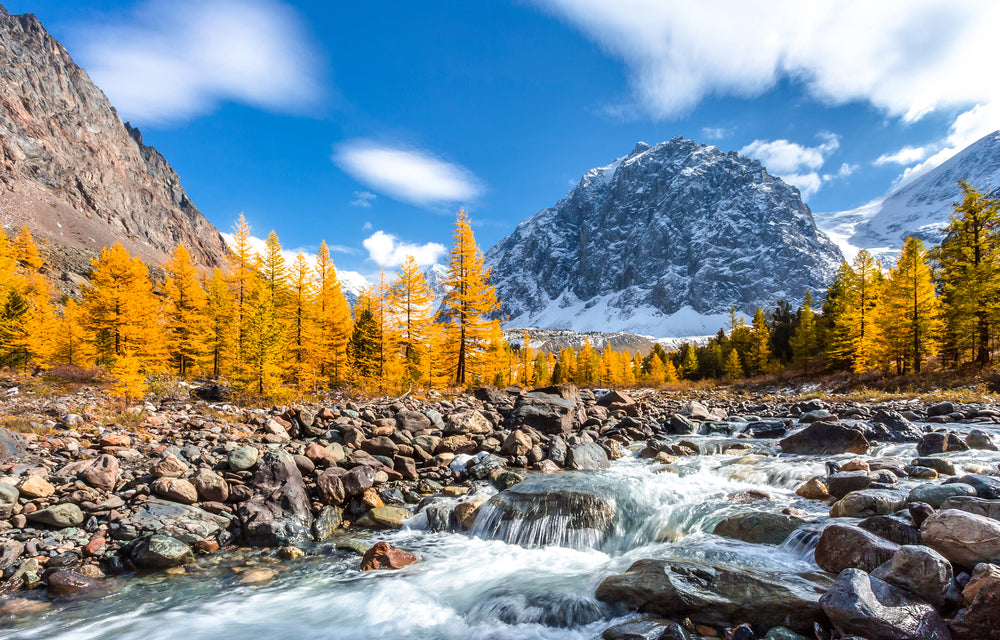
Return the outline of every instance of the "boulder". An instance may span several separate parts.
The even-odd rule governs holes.
[[[909,518],[893,515],[879,515],[869,517],[859,522],[857,526],[880,537],[900,545],[919,545],[923,543],[919,528]]]
[[[515,456],[525,456],[532,448],[532,440],[525,432],[519,429],[515,429],[506,437],[501,447],[501,452],[506,455]]]
[[[660,618],[648,617],[617,624],[605,629],[601,636],[601,640],[672,640],[676,638],[686,640],[690,638],[689,634],[676,622]]]
[[[373,486],[376,473],[372,467],[364,465],[360,465],[355,467],[340,477],[343,484],[344,490],[348,497],[355,497],[361,495]]]
[[[928,417],[942,416],[946,416],[954,412],[955,408],[953,402],[945,401],[929,406],[926,412]]]
[[[578,430],[585,419],[585,413],[577,401],[538,391],[532,391],[519,396],[508,418],[508,422],[512,427],[527,426],[546,434],[567,434]]]
[[[420,412],[407,410],[403,410],[396,413],[395,418],[397,429],[409,432],[417,432],[427,430],[431,428],[431,420],[424,414]]]
[[[849,493],[831,506],[830,516],[835,518],[844,517],[864,518],[876,515],[886,515],[896,512],[905,505],[905,495],[898,491],[883,489],[866,489]]]
[[[979,474],[970,474],[959,477],[947,479],[944,484],[963,484],[968,485],[974,488],[976,496],[983,499],[1000,499],[1000,478]]]
[[[867,454],[869,447],[869,442],[858,429],[836,422],[824,422],[813,422],[800,431],[790,435],[779,441],[782,452],[796,454],[821,455],[833,455],[845,453]]]
[[[107,454],[103,454],[98,456],[78,472],[78,477],[89,486],[106,491],[112,491],[116,486],[120,473],[119,463],[115,457]]]
[[[58,570],[48,576],[47,580],[48,588],[48,594],[50,598],[64,598],[94,593],[101,590],[101,583],[94,579],[69,570]]]
[[[158,478],[178,478],[186,474],[189,466],[183,462],[173,454],[169,454],[152,467],[151,474]]]
[[[825,481],[819,477],[814,477],[796,489],[796,494],[807,499],[818,500],[824,500],[830,497],[829,489]]]
[[[1000,640],[1000,569],[1000,565],[983,563],[976,566],[962,593],[962,608],[949,623],[953,640]]]
[[[55,487],[40,475],[35,474],[27,476],[17,487],[22,497],[33,499],[46,498],[52,496],[55,492]]]
[[[879,409],[871,419],[871,428],[875,439],[884,442],[918,442],[922,437],[924,433],[898,412],[889,410]]]
[[[312,534],[316,542],[322,542],[333,537],[341,526],[342,522],[342,513],[340,509],[334,506],[324,506],[315,519],[312,525]]]
[[[922,502],[930,505],[936,509],[940,507],[948,498],[959,497],[976,496],[976,489],[970,485],[959,483],[951,484],[926,484],[920,485],[911,490],[908,498],[908,502]]]
[[[836,523],[828,526],[824,529],[818,540],[815,552],[816,563],[824,570],[836,574],[848,568],[860,569],[866,571],[872,571],[889,560],[899,550],[899,545],[881,538],[870,532],[855,526]]]
[[[689,435],[700,433],[701,424],[681,414],[674,414],[670,420],[670,424],[671,432],[676,435]]]
[[[417,556],[384,542],[378,542],[365,552],[361,562],[361,570],[366,571],[384,569],[401,569],[418,561]]]
[[[630,610],[659,615],[672,619],[690,618],[694,623],[716,627],[727,627],[738,621],[748,623],[760,630],[782,625],[801,632],[812,632],[814,623],[825,621],[818,600],[825,590],[824,585],[798,576],[765,572],[753,569],[692,560],[638,560],[623,574],[609,576],[602,581],[595,594],[598,600],[623,606]]]
[[[28,521],[36,522],[52,526],[57,528],[76,527],[80,525],[84,522],[84,515],[80,508],[75,504],[69,503],[63,503],[27,514]]]
[[[971,569],[980,562],[995,563],[1000,562],[1000,521],[995,520],[963,511],[948,509],[937,512],[928,518],[921,527],[921,533],[926,545],[939,552],[956,566],[966,569]]]
[[[876,569],[872,575],[890,584],[899,587],[939,609],[944,608],[946,597],[952,585],[953,571],[951,564],[946,558],[929,547],[916,545],[904,545],[894,554],[890,560]]]
[[[971,449],[997,451],[998,447],[993,441],[989,434],[979,429],[973,429],[967,436],[965,440],[966,445]]]
[[[986,517],[995,520],[1000,520],[1000,500],[987,500],[976,497],[959,496],[946,499],[941,505],[941,509],[955,509]]]
[[[607,453],[603,447],[596,443],[591,442],[574,445],[569,448],[566,460],[566,466],[571,469],[592,471],[604,469],[610,465]]]
[[[444,433],[446,435],[466,434],[477,435],[483,435],[492,433],[493,427],[489,420],[479,411],[473,409],[450,413],[447,417]]]
[[[722,520],[714,528],[714,534],[757,544],[780,544],[794,531],[807,522],[803,519],[796,516],[764,511],[754,511],[730,516]]]
[[[406,520],[411,517],[411,513],[406,509],[402,507],[392,506],[381,506],[372,509],[367,515],[373,520],[377,527],[391,529],[398,529],[402,527]]]
[[[845,569],[840,574],[830,590],[819,599],[822,609],[841,636],[856,636],[881,640],[951,640],[949,631],[943,620],[931,605],[909,595],[887,583],[858,569]]]
[[[194,562],[194,555],[191,548],[181,540],[167,535],[155,534],[140,539],[132,549],[131,558],[136,567],[155,570],[161,570]]]
[[[23,437],[16,434],[5,428],[0,427],[0,461],[5,461],[19,458],[26,454],[27,450],[26,443]]]
[[[871,483],[868,470],[844,470],[828,476],[826,483],[830,495],[839,500],[852,491],[856,491],[866,489]]]
[[[954,433],[936,432],[925,434],[917,444],[917,451],[919,456],[924,457],[936,454],[955,451],[965,451],[970,448]]]
[[[220,515],[215,515],[197,507],[155,498],[151,498],[136,508],[133,513],[122,518],[112,529],[117,532],[116,537],[123,536],[130,538],[158,533],[162,533],[178,539],[189,545],[193,545],[202,540],[209,539],[230,526],[230,519]]]
[[[229,497],[229,489],[228,484],[223,478],[213,471],[206,469],[199,469],[190,480],[195,488],[201,501],[220,502],[225,502]]]
[[[198,501],[198,493],[194,485],[190,482],[182,478],[162,477],[154,481],[151,485],[152,491],[157,495],[163,498],[184,504],[192,504]]]
[[[236,472],[248,470],[252,469],[258,460],[259,454],[258,450],[254,447],[238,447],[229,452],[227,458],[228,464],[231,470]]]
[[[243,524],[243,534],[249,544],[256,546],[289,546],[308,536],[312,519],[310,504],[302,477],[292,457],[286,452],[279,450],[269,450],[258,461],[256,471],[250,484],[254,491],[253,498],[239,505],[237,513]]]

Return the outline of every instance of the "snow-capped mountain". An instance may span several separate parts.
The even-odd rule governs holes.
[[[606,166],[590,170],[562,200],[519,224],[515,231],[486,253],[508,325],[571,329],[578,331],[626,331],[662,337],[712,334],[725,323],[730,306],[751,314],[757,306],[771,306],[781,297],[797,303],[808,289],[823,290],[843,257],[835,245],[818,230],[797,189],[770,175],[758,161],[679,137],[652,147],[640,142],[631,153]]]
[[[374,282],[364,275],[356,271],[338,270],[337,274],[342,290],[349,304],[353,307],[360,293],[367,287],[374,286]],[[439,264],[433,264],[424,269],[423,274],[428,285],[434,296],[433,310],[438,311],[445,294],[443,280],[447,272],[447,266]],[[386,279],[394,278],[394,272],[386,272]]]
[[[884,196],[853,210],[839,212],[815,214],[817,225],[831,237],[850,259],[862,247],[879,256],[895,256],[907,236],[919,237],[927,244],[940,242],[942,235],[941,231],[947,224],[955,202],[961,199],[958,179],[965,179],[974,187],[988,193],[1000,188],[1000,131],[996,131],[980,139],[934,169],[892,190]]]

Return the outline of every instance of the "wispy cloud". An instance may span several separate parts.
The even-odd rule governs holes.
[[[376,194],[366,191],[354,191],[354,200],[352,200],[350,204],[357,207],[368,208],[372,206],[372,202],[377,198]]]
[[[712,141],[716,141],[721,140],[729,135],[731,131],[729,129],[721,127],[703,127],[701,131],[702,136],[705,140]]]
[[[882,166],[887,164],[908,165],[921,161],[927,156],[929,150],[925,147],[914,147],[906,146],[893,153],[883,154],[872,163],[876,166]]]
[[[786,182],[798,188],[803,200],[807,200],[820,189],[824,181],[838,177],[846,177],[852,170],[849,165],[842,165],[839,174],[829,174],[821,176],[819,172],[829,155],[839,148],[839,137],[829,132],[822,132],[818,135],[823,141],[818,145],[810,147],[784,139],[769,141],[757,139],[739,150],[741,154],[760,160],[769,172],[780,177]]]
[[[467,201],[476,198],[482,191],[481,182],[470,172],[461,166],[444,161],[425,151],[381,144],[365,140],[352,140],[336,146],[333,159],[338,166],[360,182],[374,190],[401,201],[421,206],[428,206]]]
[[[369,259],[381,267],[389,268],[401,265],[408,256],[413,256],[418,265],[425,266],[433,264],[446,253],[446,249],[442,244],[432,242],[420,245],[400,241],[397,237],[379,230],[364,240],[362,244],[369,253]]]
[[[231,101],[279,112],[300,112],[316,105],[323,92],[316,62],[320,58],[294,10],[278,0],[149,0],[129,15],[106,24],[81,27],[71,39],[78,56],[94,80],[125,118],[142,123],[167,123],[181,121],[213,111],[221,102]]]

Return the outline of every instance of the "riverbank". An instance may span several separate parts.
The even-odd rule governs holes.
[[[253,590],[254,601],[297,589],[298,583],[327,585],[356,607],[366,606],[356,588],[371,588],[370,575],[393,572],[362,572],[363,555],[378,540],[415,555],[416,563],[387,579],[402,596],[416,589],[454,591],[450,614],[469,624],[532,625],[534,637],[634,637],[639,624],[648,638],[675,632],[720,636],[748,622],[757,638],[782,625],[806,633],[814,623],[831,630],[847,623],[828,613],[820,598],[882,586],[845,571],[860,569],[905,595],[894,574],[871,563],[898,557],[899,545],[921,541],[920,518],[971,527],[988,534],[1000,495],[993,441],[1000,415],[992,403],[948,404],[901,400],[890,403],[782,401],[766,396],[732,398],[704,392],[701,403],[681,393],[596,394],[567,386],[529,392],[482,389],[454,399],[312,405],[255,410],[232,406],[217,398],[163,401],[111,423],[97,418],[97,391],[85,389],[71,396],[10,396],[2,409],[43,434],[3,434],[6,456],[0,466],[1,538],[5,597],[0,606],[14,637],[58,637],[50,617],[128,615],[145,610],[137,591],[184,593],[204,587],[229,602],[227,591]],[[946,594],[922,615],[958,638],[979,613],[973,593],[965,603],[960,588],[976,566],[944,555],[952,570]],[[717,599],[680,609],[693,575],[708,581]],[[338,637],[363,637],[377,627],[372,618],[340,612],[352,621]],[[843,566],[843,550],[864,544],[874,550]],[[134,609],[106,606],[112,594],[138,597]],[[583,586],[553,600],[544,597],[553,584]],[[747,606],[722,606],[751,592],[762,594]],[[438,637],[417,624],[417,633],[395,632],[399,637]],[[464,577],[465,588],[441,576],[448,570]],[[906,510],[917,497],[931,510]],[[638,621],[629,609],[662,617]],[[741,565],[740,558],[757,558],[758,567]],[[503,596],[493,593],[505,582],[513,582]],[[470,566],[486,575],[469,577]]]

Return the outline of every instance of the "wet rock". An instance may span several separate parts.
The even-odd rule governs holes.
[[[185,475],[188,469],[188,465],[183,462],[173,454],[169,454],[151,468],[151,473],[158,478],[179,478]]]
[[[22,496],[31,499],[46,498],[52,496],[55,492],[55,487],[40,475],[30,475],[21,482],[17,488]]]
[[[681,634],[678,638],[689,638],[689,636],[678,623],[669,620],[660,618],[644,618],[615,625],[605,630],[601,635],[602,640],[660,640],[666,633]]]
[[[26,598],[9,598],[0,602],[0,618],[15,618],[33,615],[43,612],[50,608],[51,604],[45,601]]]
[[[924,434],[899,412],[879,408],[871,419],[871,427],[874,431],[875,439],[885,442],[918,442]]]
[[[343,481],[343,477],[347,472],[344,468],[332,467],[317,477],[316,482],[318,494],[321,501],[325,504],[343,504],[347,498],[347,493],[344,487]]]
[[[768,631],[763,640],[808,640],[803,636],[797,634],[788,628],[779,626],[780,627],[775,627]]]
[[[4,540],[0,546],[0,574],[4,570],[14,565],[19,560],[25,549],[24,545],[20,542],[16,540]]]
[[[368,514],[379,528],[398,529],[402,527],[406,520],[411,517],[411,513],[405,508],[394,506],[381,506],[372,509]]]
[[[848,568],[854,568],[866,571],[872,571],[889,560],[899,550],[899,545],[879,537],[859,527],[836,523],[830,525],[824,529],[817,543],[815,554],[816,563],[826,571],[836,574]]]
[[[59,570],[49,575],[47,579],[49,598],[63,598],[74,597],[94,593],[102,589],[101,583],[94,579],[84,576],[77,572],[68,570]]]
[[[238,472],[252,469],[258,460],[259,454],[258,450],[254,447],[239,447],[229,452],[227,459],[229,467],[234,471]]]
[[[927,417],[944,416],[949,415],[955,411],[954,403],[945,401],[928,407],[927,412]]]
[[[81,525],[84,521],[84,515],[80,508],[76,505],[71,503],[63,503],[27,514],[27,520],[49,525],[57,528],[74,527]]]
[[[831,506],[830,516],[835,518],[844,517],[864,518],[876,515],[887,515],[899,510],[905,505],[905,496],[897,491],[882,489],[867,489],[852,492]]]
[[[690,435],[699,433],[701,428],[699,423],[681,414],[674,414],[670,420],[670,424],[671,432],[676,435]]]
[[[931,468],[941,475],[948,475],[952,476],[956,475],[956,468],[951,462],[943,458],[933,457],[921,457],[913,460],[912,465]]]
[[[333,537],[342,524],[342,513],[340,509],[334,506],[324,506],[315,519],[312,525],[312,530],[313,538],[318,542],[322,542]]]
[[[869,442],[859,430],[837,422],[814,422],[804,429],[779,441],[783,453],[818,455],[831,455],[847,453],[867,454],[869,447]]]
[[[926,546],[903,545],[890,560],[872,572],[873,576],[904,590],[939,609],[944,607],[947,594],[952,585],[953,571],[950,562],[940,554]]]
[[[719,522],[714,529],[714,534],[753,543],[778,545],[782,542],[794,531],[807,522],[803,519],[795,516],[764,511],[756,511],[730,516]]]
[[[796,490],[796,494],[807,499],[820,500],[824,500],[830,496],[827,484],[820,477],[816,477],[811,479],[802,485]]]
[[[975,429],[968,434],[965,440],[966,445],[971,449],[997,451],[998,447],[993,441],[989,434],[979,429]]]
[[[783,422],[770,422],[756,421],[748,424],[744,431],[753,438],[758,439],[778,438],[783,436],[787,433],[787,428]]]
[[[1000,640],[1000,569],[999,565],[982,563],[976,566],[962,593],[962,608],[949,623],[953,640]]]
[[[198,501],[198,494],[194,485],[190,482],[182,478],[162,477],[156,480],[151,484],[151,488],[155,494],[163,498],[184,504],[192,504]]]
[[[372,487],[374,483],[375,476],[375,472],[371,467],[362,465],[355,467],[342,476],[341,479],[346,495],[350,497],[359,496]]]
[[[871,483],[868,470],[844,470],[828,476],[826,484],[830,495],[837,499],[841,499],[850,492],[866,489]]]
[[[931,484],[926,484],[920,485],[911,490],[908,498],[908,502],[922,502],[928,504],[937,509],[949,498],[963,496],[975,496],[976,492],[975,488],[967,484],[956,483],[954,484],[943,484],[939,485]]]
[[[890,640],[950,640],[950,634],[944,622],[932,606],[858,569],[845,569],[839,576],[829,591],[820,598],[821,607],[833,625],[842,636],[857,636]]]
[[[531,439],[526,433],[519,429],[514,429],[507,437],[502,444],[501,448],[501,452],[507,455],[516,456],[522,456],[527,454],[532,448],[532,443]]]
[[[975,514],[996,520],[1000,520],[1000,500],[987,500],[976,497],[953,497],[945,500],[941,505],[941,509],[955,509]]]
[[[240,576],[239,582],[242,584],[253,585],[262,584],[272,580],[277,576],[276,572],[272,569],[264,567],[258,567],[247,571]]]
[[[559,396],[533,390],[518,397],[508,419],[510,425],[514,427],[527,426],[546,434],[566,434],[576,431],[581,425],[585,418],[584,412],[575,400],[563,398]]]
[[[694,623],[716,627],[730,626],[736,620],[747,622],[756,628],[767,629],[781,625],[803,632],[811,632],[813,624],[825,620],[818,602],[825,586],[796,576],[769,573],[750,569],[698,561],[649,559],[636,562],[624,574],[608,576],[596,590],[596,599],[613,604],[620,604],[631,610],[660,615],[673,619],[690,618]]]
[[[934,513],[934,508],[925,503],[907,503],[907,510],[914,525],[920,527],[924,521]]]
[[[971,570],[979,562],[995,563],[1000,562],[1000,521],[995,520],[963,511],[948,509],[937,512],[928,518],[921,527],[921,533],[926,545],[939,552],[955,566]]]
[[[106,491],[112,491],[116,486],[120,473],[120,467],[116,458],[110,455],[102,454],[78,472],[78,477],[89,486]]]
[[[243,524],[244,536],[249,544],[257,546],[282,546],[293,544],[309,535],[312,518],[311,510],[303,479],[292,457],[284,451],[272,450],[265,453],[257,463],[257,469],[250,484],[254,491],[253,498],[239,505],[237,512]]]
[[[858,523],[859,527],[880,537],[900,545],[922,545],[922,538],[919,527],[905,518],[894,515],[879,515],[867,518]]]
[[[198,496],[202,501],[219,502],[226,502],[229,497],[229,491],[228,484],[223,478],[213,471],[206,469],[201,469],[191,477],[191,483],[195,488]]]
[[[582,443],[570,447],[566,459],[566,466],[571,469],[593,471],[607,468],[610,464],[607,453],[598,443]]]
[[[1000,499],[1000,478],[979,474],[971,474],[949,479],[945,481],[945,485],[962,484],[968,485],[974,488],[976,496],[983,499]]]
[[[418,561],[417,556],[384,542],[378,542],[365,552],[361,562],[361,571],[367,571],[385,569],[401,569]]]
[[[194,555],[192,549],[181,540],[167,535],[155,534],[140,539],[132,549],[131,557],[133,562],[137,567],[146,569],[161,570],[194,562]]]
[[[228,527],[231,521],[224,516],[212,514],[198,507],[152,498],[138,506],[134,513],[122,519],[115,531],[120,531],[119,536],[129,532],[128,538],[158,533],[163,533],[179,539],[187,544],[194,544],[200,540],[211,538]]]
[[[918,455],[922,457],[930,456],[936,454],[954,451],[965,451],[970,448],[954,433],[932,432],[923,436],[917,445]]]

